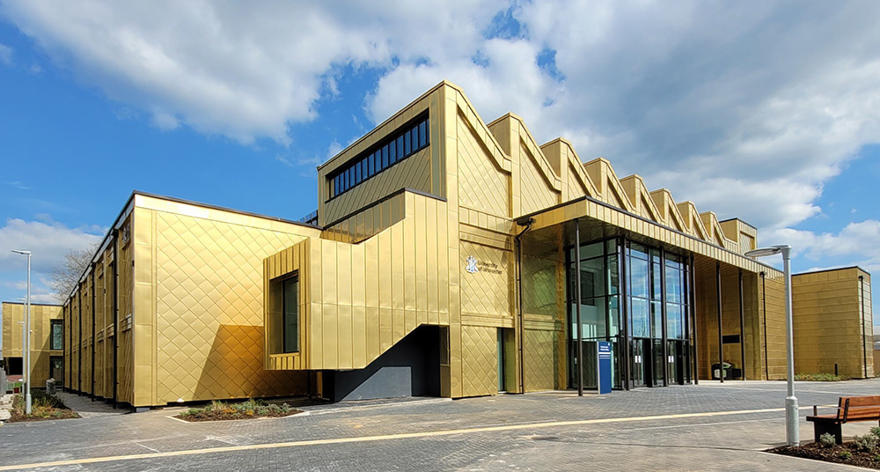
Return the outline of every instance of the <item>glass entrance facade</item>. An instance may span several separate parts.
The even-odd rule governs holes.
[[[579,338],[583,352],[583,376],[585,388],[596,388],[596,341],[601,340],[611,341],[613,348],[613,376],[614,388],[650,387],[689,383],[692,379],[690,364],[690,341],[688,267],[686,258],[621,238],[614,238],[581,245],[579,261],[576,248],[570,246],[566,256],[569,357],[569,386],[577,386]],[[577,298],[578,269],[580,273],[580,334],[577,323],[578,311]]]

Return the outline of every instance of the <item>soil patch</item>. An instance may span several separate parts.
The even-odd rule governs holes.
[[[24,397],[18,394],[13,397],[13,403],[8,422],[24,422],[76,418],[80,417],[76,412],[66,407],[61,400],[53,395],[50,395],[38,390],[32,391],[32,406],[30,415],[25,414],[25,404]]]
[[[766,450],[769,452],[798,457],[871,468],[880,470],[880,450],[870,451],[861,450],[854,442],[847,442],[841,445],[836,445],[832,447],[826,447],[814,442],[799,446],[784,446]]]

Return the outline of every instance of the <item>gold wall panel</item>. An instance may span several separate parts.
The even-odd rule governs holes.
[[[512,316],[513,310],[513,302],[512,291],[513,287],[512,252],[462,240],[459,265],[461,272],[461,310],[462,316],[469,315],[497,319],[508,318]],[[477,272],[469,273],[466,269],[470,257],[475,259]]]
[[[326,214],[322,217],[326,223],[331,223],[403,188],[408,188],[428,193],[432,193],[431,170],[432,166],[431,155],[431,145],[415,154],[401,161],[344,193],[323,204]]]
[[[150,404],[173,402],[183,397],[184,401],[281,395],[290,393],[289,375],[263,371],[262,286],[262,257],[304,239],[293,224],[287,232],[272,231],[167,212],[155,211],[151,216],[155,221],[155,265],[154,269],[156,358],[156,397],[150,400]],[[136,227],[143,216],[136,210]],[[142,317],[142,312],[136,312],[135,319]]]
[[[79,293],[77,290],[71,298],[70,305],[72,314],[70,344],[72,357],[70,363],[71,379],[70,386],[75,390],[79,391],[80,387],[80,374],[79,370],[80,362],[80,340],[81,338],[79,316],[80,318],[79,299]]]
[[[270,352],[264,363],[272,369],[354,369],[363,368],[421,324],[449,325],[449,312],[446,216],[446,204],[441,200],[405,191],[405,218],[359,244],[315,238],[265,258],[264,265],[266,273],[264,283],[269,292],[266,319],[277,317],[271,301],[276,297],[272,292],[281,288],[273,285],[274,279],[299,271],[303,308],[301,315],[302,348],[299,356],[273,353],[271,348],[280,344],[274,332],[266,337]]]
[[[321,233],[321,238],[354,244],[358,243],[371,237],[401,220],[405,215],[405,193],[400,191],[331,226],[324,228]]]
[[[498,329],[492,327],[470,326],[461,326],[461,340],[462,371],[461,375],[462,387],[462,396],[474,396],[494,394],[498,392],[498,359],[497,352],[498,348],[497,341]]]
[[[873,355],[872,317],[870,310],[870,280],[868,274],[856,268],[847,268],[794,275],[792,281],[793,291],[795,357],[795,368],[797,373],[835,373],[835,366],[842,377],[860,378],[873,376]],[[864,328],[859,279],[860,274],[865,278],[865,299]],[[861,343],[865,333],[865,345]]]
[[[318,216],[320,225],[328,225],[402,188],[408,188],[445,197],[445,185],[439,147],[435,145],[441,141],[444,133],[442,126],[441,97],[444,84],[439,84],[418,98],[318,168]],[[429,147],[392,166],[335,198],[329,200],[328,178],[333,172],[399,128],[428,110],[429,117]]]
[[[132,320],[133,315],[134,267],[134,258],[133,245],[130,238],[126,241],[120,237],[115,240],[118,273],[117,308],[118,323],[117,336],[117,399],[121,402],[131,403],[135,400],[133,396],[134,386],[133,378],[134,372],[134,358]],[[131,224],[131,217],[123,222],[121,233],[126,234]]]
[[[524,338],[523,342],[525,386],[527,392],[534,391],[551,390],[560,387],[556,385],[558,367],[557,363],[556,342],[557,332],[550,330],[524,329]]]
[[[89,272],[84,281],[80,283],[82,337],[80,346],[81,360],[81,392],[92,394],[93,391],[92,363],[93,357],[92,352],[94,340],[94,322],[92,282],[91,272]]]
[[[64,350],[50,350],[51,320],[62,318],[62,307],[58,305],[31,304],[30,320],[31,324],[31,363],[32,387],[43,387],[50,374],[50,356],[64,356]],[[25,305],[21,303],[2,302],[2,335],[3,339],[2,350],[3,358],[23,357],[23,325],[25,317]]]
[[[509,202],[509,173],[498,166],[491,154],[480,142],[475,131],[462,116],[456,122],[456,130],[457,144],[456,151],[459,169],[458,180],[458,204],[497,216],[510,217],[511,213]]]
[[[528,214],[554,205],[559,202],[560,196],[550,185],[547,175],[548,169],[540,169],[537,164],[536,159],[543,159],[543,155],[534,156],[529,150],[524,143],[520,143],[519,159],[520,179],[520,195],[519,214]]]

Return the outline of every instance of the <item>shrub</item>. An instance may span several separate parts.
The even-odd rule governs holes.
[[[815,374],[795,374],[795,380],[802,381],[822,381],[826,382],[847,380],[841,376],[828,373],[817,373]]]
[[[880,427],[872,427],[870,431],[871,433],[872,434],[880,439]]]
[[[878,444],[878,437],[872,434],[868,434],[870,435],[855,436],[853,441],[857,448],[862,451],[871,452],[877,448]]]
[[[825,448],[830,448],[836,446],[836,439],[834,435],[830,433],[824,433],[820,436],[819,441],[820,445]]]
[[[839,458],[845,460],[852,458],[852,453],[849,451],[844,450],[846,451],[841,451],[838,455]]]

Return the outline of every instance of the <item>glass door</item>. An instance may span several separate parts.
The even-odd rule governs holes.
[[[640,387],[647,386],[647,380],[651,376],[646,374],[650,363],[645,361],[650,359],[649,339],[637,338],[631,341],[632,354],[631,359],[632,367],[631,371],[632,375],[631,381],[633,387]]]

